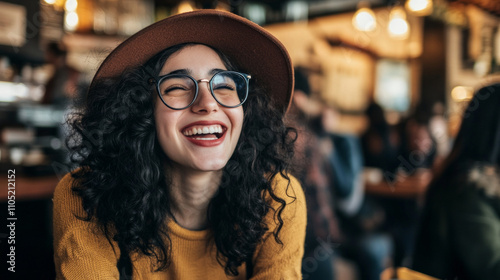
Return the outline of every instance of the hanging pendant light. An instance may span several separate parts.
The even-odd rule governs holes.
[[[390,37],[403,40],[409,38],[410,27],[408,22],[406,19],[406,14],[404,9],[400,6],[395,6],[390,13],[389,19],[388,30]]]
[[[370,8],[368,3],[366,2],[360,2],[358,6],[358,9],[353,16],[352,21],[353,26],[358,30],[360,31],[367,32],[373,31],[375,30],[377,25],[375,16],[374,12]]]
[[[431,14],[433,10],[433,1],[431,0],[408,0],[405,5],[407,10],[413,14],[414,14],[418,16],[426,16]]]

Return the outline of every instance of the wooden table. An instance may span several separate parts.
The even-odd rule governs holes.
[[[17,201],[24,200],[43,199],[52,198],[55,188],[59,181],[58,177],[54,175],[53,176],[33,177],[27,177],[16,175],[15,182],[15,200]],[[5,177],[0,180],[0,202],[6,202],[8,197],[8,180],[6,174]]]

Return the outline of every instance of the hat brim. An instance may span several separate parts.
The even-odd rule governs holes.
[[[231,13],[215,10],[200,10],[192,12],[178,14],[157,22],[143,29],[123,42],[111,52],[101,65],[95,75],[92,84],[102,78],[108,78],[120,76],[124,71],[144,64],[152,57],[166,48],[183,43],[201,43],[214,47],[232,59],[252,76],[253,80],[262,87],[270,95],[271,99],[284,114],[288,108],[293,91],[293,69],[289,55],[284,46],[274,36],[258,25],[246,19]]]

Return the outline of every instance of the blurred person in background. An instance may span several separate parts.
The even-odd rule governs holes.
[[[312,98],[310,92],[310,86],[305,69],[295,68],[295,86],[291,109],[288,118],[291,125],[298,129],[298,137],[295,143],[295,154],[294,158],[295,174],[302,185],[306,196],[308,224],[306,230],[305,252],[302,264],[303,279],[320,279],[331,280],[335,278],[334,268],[333,264],[335,244],[340,241],[340,235],[335,215],[332,173],[332,168],[329,164],[328,156],[332,151],[332,143],[325,133],[321,123],[321,116],[324,109],[322,104]]]
[[[414,113],[408,118],[401,123],[401,146],[400,153],[397,158],[399,164],[394,178],[392,182],[392,195],[388,195],[383,198],[383,202],[386,213],[386,222],[385,227],[392,235],[394,242],[394,267],[410,266],[414,245],[414,241],[417,227],[422,208],[422,201],[428,186],[431,180],[436,156],[436,143],[430,129],[430,114],[426,107],[422,106],[417,106]]]
[[[41,104],[46,105],[53,110],[57,111],[59,110],[64,111],[61,123],[57,128],[57,132],[38,130],[38,136],[43,136],[57,134],[61,144],[64,143],[70,132],[70,129],[67,124],[67,119],[79,103],[82,92],[80,89],[84,87],[80,83],[80,72],[67,64],[67,51],[65,47],[62,43],[55,42],[51,42],[46,46],[45,55],[45,60],[52,68],[53,72],[46,85],[44,94],[41,100]],[[66,164],[70,164],[69,154],[66,145],[62,145],[57,154],[57,160]]]
[[[384,171],[392,171],[397,169],[398,163],[397,158],[401,141],[399,133],[389,125],[385,117],[385,113],[382,107],[378,104],[374,102],[371,102],[365,112],[368,123],[367,129],[366,129],[361,138],[363,153],[364,165],[368,167],[378,168]]]
[[[59,107],[66,107],[71,104],[72,100],[77,99],[79,94],[78,90],[78,86],[80,74],[79,71],[68,65],[67,60],[67,50],[57,42],[52,42],[47,45],[45,56],[46,62],[53,66],[53,74],[46,84],[45,92],[40,103],[48,105],[50,104]]]
[[[414,113],[395,127],[390,127],[385,119],[383,110],[379,105],[373,104],[367,109],[367,115],[371,123],[363,138],[365,159],[367,164],[365,188],[368,196],[376,209],[381,209],[383,218],[381,223],[380,230],[390,235],[394,248],[394,254],[392,258],[392,265],[396,267],[410,265],[415,233],[421,207],[421,200],[432,177],[432,168],[435,156],[435,143],[429,130],[429,116],[423,108],[418,106]]]
[[[462,123],[451,152],[444,162],[444,168],[432,183],[428,191],[416,243],[413,264],[414,270],[442,279],[476,279],[487,280],[500,279],[500,109],[500,84],[495,84],[479,89],[464,112]]]
[[[364,138],[355,135],[338,132],[339,113],[331,108],[324,115],[324,125],[334,144],[334,148],[329,157],[333,170],[336,210],[341,230],[344,237],[343,243],[338,246],[338,250],[341,256],[354,262],[358,270],[359,278],[363,280],[378,280],[382,271],[390,265],[390,259],[392,255],[392,242],[388,234],[380,230],[384,217],[384,213],[382,209],[371,197],[366,195],[363,168],[365,164],[363,142]],[[384,153],[383,138],[387,135],[381,135],[377,127],[368,127],[372,137],[378,137],[376,145],[381,149],[377,153]],[[381,158],[372,162],[379,163],[388,159],[383,155],[377,155]],[[374,118],[374,122],[380,123],[380,118]],[[376,113],[376,107],[369,112]]]
[[[388,234],[381,233],[377,230],[382,221],[380,209],[376,209],[365,198],[362,174],[363,168],[363,159],[360,138],[356,135],[339,132],[340,113],[333,108],[311,97],[309,84],[304,70],[296,69],[296,83],[292,110],[296,126],[300,132],[296,147],[295,163],[299,168],[298,177],[303,182],[308,208],[308,222],[305,253],[302,268],[304,279],[332,279],[335,266],[331,267],[332,259],[335,263],[335,255],[355,262],[356,274],[363,280],[378,280],[383,270],[389,266],[392,249],[392,243]]]

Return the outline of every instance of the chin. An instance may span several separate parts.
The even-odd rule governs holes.
[[[205,161],[197,164],[195,164],[194,168],[195,170],[204,171],[208,171],[206,172],[213,171],[219,171],[223,169],[226,165],[228,161],[229,160],[216,160],[212,159],[212,160]]]

